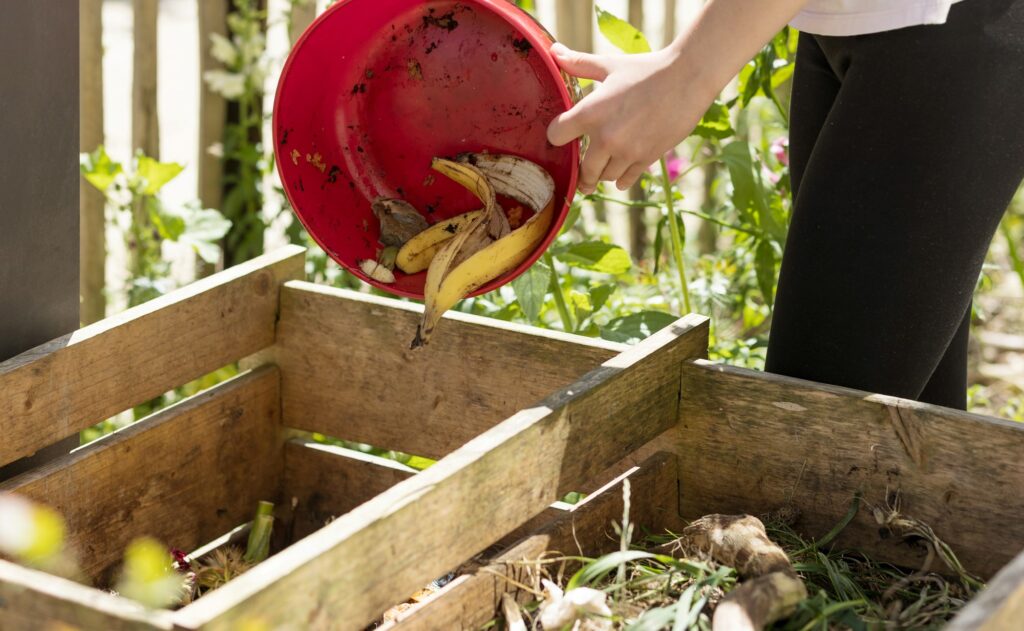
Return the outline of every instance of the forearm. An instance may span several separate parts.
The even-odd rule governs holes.
[[[709,98],[713,98],[768,41],[791,20],[808,0],[710,0],[703,7],[697,17],[670,45],[674,68],[680,79],[697,88]]]

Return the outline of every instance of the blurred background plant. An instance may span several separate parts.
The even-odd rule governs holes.
[[[106,78],[98,120],[105,147],[82,146],[85,180],[104,192],[106,233],[83,233],[83,250],[102,254],[106,276],[83,278],[83,304],[106,302],[108,315],[159,295],[176,286],[289,242],[308,246],[307,275],[314,282],[379,294],[339,268],[309,237],[288,206],[274,168],[269,120],[274,86],[290,46],[329,2],[322,0],[161,0],[157,17],[138,10],[154,0],[90,0],[103,11],[95,33],[83,35],[83,63],[100,59]],[[750,368],[762,368],[779,264],[790,213],[787,112],[797,33],[785,28],[750,61],[710,108],[696,130],[627,193],[607,186],[590,196],[577,196],[561,234],[545,256],[523,276],[494,292],[460,303],[463,312],[628,343],[642,339],[691,310],[712,316],[711,358]],[[974,410],[1019,419],[1024,415],[1024,250],[1024,199],[1018,196],[993,244],[976,297],[970,397]],[[641,52],[668,42],[702,3],[696,0],[556,0],[517,1],[571,47],[600,52]],[[161,127],[173,129],[156,143],[162,154],[175,159],[164,163],[131,149],[155,144],[127,133],[117,122],[140,117],[138,100],[125,98],[136,86],[128,67],[143,68],[145,50],[159,52],[159,81],[146,82],[159,96]],[[82,434],[87,441],[237,372],[232,366]],[[83,106],[83,128],[96,127],[97,113]],[[159,28],[140,28],[139,17],[159,22]]]

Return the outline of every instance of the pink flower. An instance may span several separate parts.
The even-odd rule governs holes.
[[[778,162],[787,167],[789,166],[789,157],[788,153],[789,141],[787,137],[779,137],[771,143],[770,150],[772,154]]]
[[[667,169],[670,180],[674,182],[690,164],[688,159],[678,156],[673,150],[666,153],[665,157]]]
[[[781,174],[777,172],[773,172],[766,167],[762,165],[761,173],[763,178],[767,179],[773,185],[777,185],[781,178]]]

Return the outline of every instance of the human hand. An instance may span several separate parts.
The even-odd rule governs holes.
[[[561,69],[574,76],[598,81],[593,91],[571,109],[555,118],[548,128],[548,139],[554,145],[561,146],[583,135],[589,136],[589,145],[580,168],[579,189],[584,194],[593,193],[599,181],[615,181],[620,191],[630,188],[650,166],[689,135],[700,120],[717,91],[704,86],[693,64],[682,64],[678,50],[673,47],[650,53],[630,55],[596,55],[574,51],[556,42],[550,50]]]

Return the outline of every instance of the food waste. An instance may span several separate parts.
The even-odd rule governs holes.
[[[357,261],[361,270],[368,277],[385,284],[395,283],[395,269],[408,275],[426,271],[424,290],[425,309],[412,343],[412,348],[422,347],[429,342],[443,314],[460,300],[487,283],[515,269],[533,253],[546,236],[553,221],[555,184],[549,173],[535,163],[517,156],[485,153],[465,153],[453,159],[433,158],[432,169],[465,187],[480,201],[483,207],[429,225],[421,213],[405,200],[382,198],[373,201],[372,211],[380,223],[380,242],[384,247],[378,251],[376,258]],[[505,212],[497,202],[497,194],[521,204]],[[523,221],[526,210],[534,213]]]

